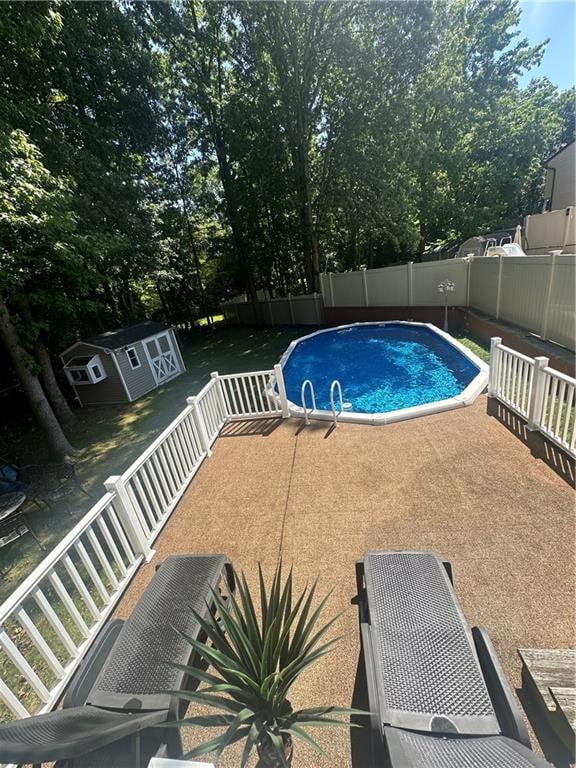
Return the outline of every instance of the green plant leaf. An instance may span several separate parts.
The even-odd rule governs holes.
[[[281,729],[281,733],[287,733],[301,740],[313,749],[319,754],[326,755],[326,753],[318,743],[302,728],[298,725],[292,724],[289,728]]]
[[[251,753],[258,740],[260,733],[255,721],[251,726],[246,741],[241,759],[241,768],[245,768],[249,759]]]
[[[224,736],[224,733],[214,738],[195,747],[183,756],[186,758],[192,758],[213,752],[219,749],[219,747]],[[233,737],[227,744],[229,745],[241,740],[249,734],[249,727],[244,727],[237,730]]]
[[[235,737],[242,724],[246,722],[246,721],[255,717],[254,712],[250,709],[246,708],[241,710],[230,724],[227,730],[221,737],[221,743],[217,750],[217,759],[221,756],[222,752],[229,744],[233,743]],[[251,729],[252,722],[250,726]]]

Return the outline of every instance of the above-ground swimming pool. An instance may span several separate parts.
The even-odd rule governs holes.
[[[311,380],[314,389],[316,409],[309,415],[319,418],[333,418],[330,394],[332,382],[336,380],[340,383],[344,408],[338,420],[374,423],[386,423],[467,405],[484,389],[488,381],[488,366],[457,341],[431,324],[404,322],[383,322],[379,323],[359,323],[316,332],[293,342],[280,360],[291,414],[304,416],[301,391],[304,381]],[[337,386],[334,390],[334,405],[337,412],[341,409]],[[306,393],[306,406],[309,411],[313,405],[309,386]]]

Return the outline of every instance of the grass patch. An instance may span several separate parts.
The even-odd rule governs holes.
[[[264,369],[273,366],[291,341],[307,332],[304,328],[274,329],[229,328],[218,323],[212,331],[207,328],[179,334],[186,368],[185,373],[131,404],[76,409],[78,424],[70,438],[73,445],[81,451],[76,472],[84,487],[93,495],[91,499],[77,492],[48,509],[27,503],[23,509],[28,523],[45,547],[43,552],[30,535],[23,536],[1,550],[3,577],[0,582],[0,602],[4,601],[104,493],[103,481],[111,475],[121,474],[186,406],[186,398],[197,393],[207,383],[211,372],[230,373]],[[41,434],[31,419],[9,433],[2,432],[0,444],[0,455],[18,464],[42,463],[50,459]]]
[[[464,336],[465,337],[456,337],[461,344],[466,347],[471,351],[485,363],[489,363],[490,355],[489,347],[482,345],[475,341],[469,338]]]

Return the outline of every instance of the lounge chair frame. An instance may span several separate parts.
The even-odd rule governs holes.
[[[356,574],[357,596],[355,601],[358,606],[361,648],[365,665],[370,717],[370,740],[374,765],[381,765],[406,768],[412,763],[402,763],[402,742],[412,733],[414,738],[437,749],[450,742],[468,746],[473,749],[477,743],[490,744],[490,748],[502,748],[514,755],[519,755],[517,765],[543,766],[547,764],[530,751],[530,743],[527,730],[511,690],[505,677],[488,634],[484,629],[473,627],[471,631],[474,647],[485,683],[493,706],[500,732],[494,735],[472,734],[441,733],[416,729],[412,731],[408,726],[394,726],[383,721],[375,659],[375,654],[370,627],[370,608],[367,590],[364,559],[356,561]],[[442,560],[442,564],[448,574],[450,585],[453,585],[452,567],[448,561]],[[381,553],[386,554],[403,554],[399,553]]]

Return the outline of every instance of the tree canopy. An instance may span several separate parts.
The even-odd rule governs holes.
[[[543,77],[521,86],[519,77],[540,61],[546,42],[532,47],[518,35],[519,8],[516,0],[443,0],[371,2],[272,1],[218,2],[191,0],[178,3],[54,0],[50,2],[5,2],[0,12],[0,294],[27,349],[40,339],[56,352],[80,334],[151,316],[186,325],[240,291],[254,298],[259,289],[274,295],[319,291],[319,272],[385,264],[419,257],[427,246],[517,224],[521,216],[540,209],[545,158],[574,137],[574,90],[561,92]]]

